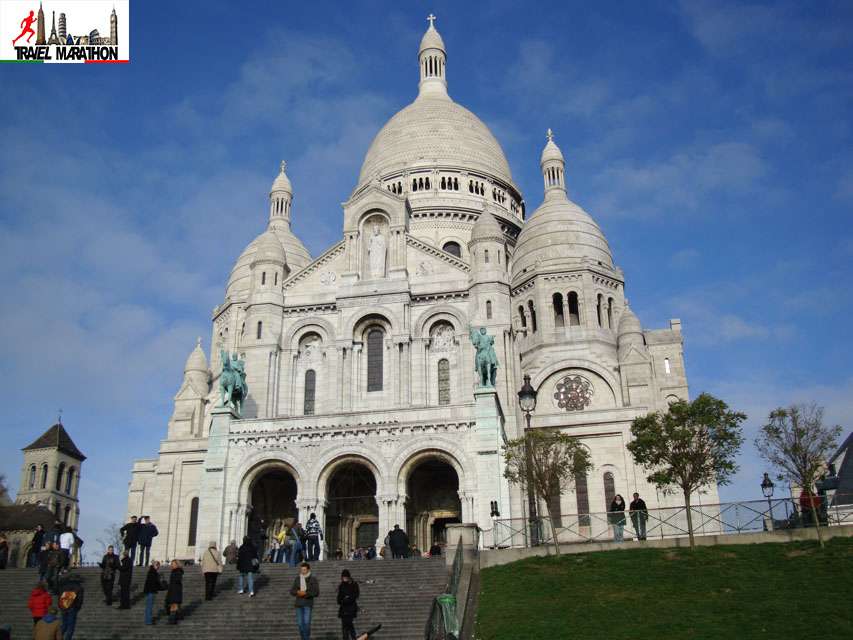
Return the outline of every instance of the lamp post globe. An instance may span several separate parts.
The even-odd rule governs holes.
[[[537,392],[530,383],[530,374],[525,374],[523,378],[524,384],[518,392],[519,405],[527,416],[529,429],[529,421],[530,413],[535,410],[537,397]]]
[[[530,457],[525,432],[525,453],[527,473],[526,482],[527,486],[530,536],[531,545],[536,546],[539,542],[539,530],[537,512],[537,502],[534,489],[532,470],[532,461]],[[526,422],[526,432],[531,431],[531,413],[535,410],[537,393],[535,389],[530,382],[530,375],[526,373],[523,377],[524,383],[518,393],[519,406],[525,414]]]
[[[768,506],[767,518],[765,520],[765,528],[768,532],[773,530],[773,524],[772,503],[771,499],[773,495],[775,486],[767,472],[764,472],[761,484],[762,493],[767,500]]]

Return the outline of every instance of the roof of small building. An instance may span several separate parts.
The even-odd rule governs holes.
[[[7,531],[18,531],[33,530],[40,524],[46,529],[52,527],[56,519],[53,513],[44,506],[27,504],[23,505],[18,505],[4,506],[0,507],[0,530]]]
[[[23,451],[48,448],[55,448],[83,462],[87,458],[77,447],[64,427],[61,423],[56,423],[47,430],[38,438],[29,445],[23,448]]]

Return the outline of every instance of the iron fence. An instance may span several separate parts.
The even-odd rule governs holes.
[[[494,520],[492,529],[483,536],[484,543],[496,548],[531,546],[533,539],[540,544],[553,544],[555,535],[560,543],[602,542],[616,540],[621,536],[625,540],[678,538],[689,535],[686,506],[649,509],[645,512],[597,512],[585,514],[564,514],[557,518],[556,528],[547,517],[532,519],[519,518]],[[689,510],[695,536],[748,533],[809,527],[814,527],[813,515],[808,502],[790,498],[780,498],[724,503],[691,505]],[[831,501],[821,501],[817,509],[821,526],[838,526],[853,525],[853,494],[835,495]]]

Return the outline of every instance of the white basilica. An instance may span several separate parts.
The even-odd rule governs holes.
[[[668,329],[644,330],[625,300],[625,280],[596,221],[567,196],[564,157],[549,133],[540,159],[545,191],[541,204],[528,216],[500,144],[479,118],[448,96],[446,46],[431,22],[420,44],[418,96],[380,130],[367,151],[357,184],[343,207],[342,239],[314,259],[291,229],[291,216],[308,215],[293,207],[293,188],[283,165],[271,187],[268,226],[236,260],[221,304],[214,310],[210,361],[199,344],[190,354],[158,457],[134,462],[127,514],[150,515],[161,531],[153,549],[155,558],[195,557],[210,539],[222,545],[260,527],[272,534],[296,517],[304,523],[311,511],[319,514],[330,551],[379,542],[394,524],[401,524],[421,550],[443,537],[448,523],[469,522],[491,530],[490,502],[497,501],[501,519],[527,517],[525,493],[502,478],[501,444],[520,435],[525,421],[516,397],[526,373],[539,394],[531,428],[559,429],[580,438],[592,452],[595,470],[566,490],[555,510],[589,527],[587,514],[605,511],[614,493],[641,493],[650,508],[665,505],[626,450],[631,420],[688,394],[679,321],[672,320]],[[222,350],[244,360],[249,393],[240,416],[218,405]],[[495,388],[482,388],[475,376],[470,327],[484,327],[493,338],[499,365]]]

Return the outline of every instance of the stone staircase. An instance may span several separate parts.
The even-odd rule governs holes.
[[[158,593],[155,610],[155,626],[144,626],[144,599],[141,592],[147,568],[134,568],[130,610],[118,610],[118,600],[109,608],[103,603],[98,568],[76,569],[85,582],[84,606],[79,615],[75,640],[131,640],[157,638],[201,638],[205,640],[262,639],[290,640],[299,638],[290,587],[298,569],[281,564],[264,564],[255,581],[255,597],[236,594],[237,572],[229,566],[218,580],[216,597],[211,601],[204,601],[204,581],[199,567],[186,567],[184,576],[183,617],[177,626],[167,625],[163,607],[165,592]],[[312,624],[312,640],[339,640],[341,635],[336,596],[341,570],[347,567],[361,588],[360,613],[355,625],[359,632],[381,622],[383,628],[374,637],[378,640],[423,640],[425,627],[434,597],[443,591],[448,576],[444,558],[418,559],[400,560],[346,561],[325,561],[312,564],[312,571],[320,581],[320,596],[315,602]],[[12,639],[31,639],[32,622],[26,602],[38,578],[35,569],[8,569],[0,573],[0,624],[12,624]],[[161,569],[161,576],[168,578],[168,569]]]

